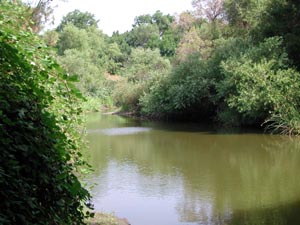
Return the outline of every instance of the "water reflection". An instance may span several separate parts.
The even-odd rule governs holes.
[[[138,133],[142,132],[146,132],[151,130],[151,128],[145,127],[124,127],[122,128],[117,128],[99,129],[91,129],[87,130],[87,132],[88,134],[97,133],[99,134],[100,133],[110,136],[123,135],[129,135]]]
[[[260,134],[220,134],[206,128],[197,130],[196,126],[184,125],[182,129],[178,125],[174,127],[164,124],[136,121],[113,116],[100,117],[92,114],[88,129],[110,129],[131,127],[150,128],[145,132],[137,132],[133,134],[112,136],[101,133],[90,133],[88,137],[91,145],[90,160],[95,169],[95,173],[90,177],[90,181],[99,183],[93,190],[95,206],[97,210],[114,212],[121,217],[126,217],[134,225],[221,224],[300,224],[296,217],[300,210],[300,178],[297,173],[300,169],[300,147],[298,139]]]

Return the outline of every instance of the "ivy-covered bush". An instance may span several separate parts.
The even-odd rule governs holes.
[[[33,35],[27,27],[30,23],[28,12],[20,3],[13,3],[6,1],[1,1],[0,8],[0,144],[0,224],[52,224],[84,224],[84,219],[90,215],[88,209],[90,196],[87,190],[83,188],[78,178],[81,169],[86,163],[82,161],[79,150],[82,146],[80,134],[80,127],[78,102],[81,98],[80,93],[75,89],[72,81],[76,80],[76,77],[69,76],[49,57],[49,51],[37,36]]]

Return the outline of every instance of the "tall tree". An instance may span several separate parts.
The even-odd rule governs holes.
[[[212,43],[210,40],[206,40],[201,37],[200,33],[198,28],[192,27],[189,31],[185,33],[179,43],[179,45],[176,51],[177,59],[181,62],[185,61],[190,55],[197,53],[201,53],[201,57],[205,59],[210,55],[210,51],[211,49]]]
[[[174,19],[174,17],[170,15],[169,14],[165,15],[160,11],[158,10],[152,15],[149,14],[137,16],[134,21],[133,27],[137,27],[142,25],[146,25],[155,24],[159,29],[160,36],[162,36],[164,32],[168,30],[170,27],[170,26]]]
[[[53,22],[53,17],[51,17],[53,13],[53,8],[51,5],[52,0],[39,0],[37,5],[32,7],[32,19],[34,23],[33,26],[33,31],[37,33],[38,33],[43,29],[45,24],[50,20],[52,19]]]
[[[143,15],[136,17],[133,26],[132,30],[126,34],[126,39],[128,44],[133,47],[152,48],[150,49],[159,48],[162,55],[166,56],[170,56],[174,55],[178,40],[175,36],[175,33],[173,29],[172,24],[175,18],[169,15],[164,15],[161,11],[157,11],[152,15]]]
[[[150,14],[145,14],[147,15],[142,15],[135,17],[133,27],[136,27],[144,24],[145,25],[152,24],[152,18]]]
[[[131,48],[127,41],[129,33],[128,31],[124,33],[120,34],[117,30],[117,32],[113,32],[113,33],[110,39],[109,38],[110,43],[116,43],[118,44],[121,51],[123,55],[122,60],[125,61],[125,58],[123,57],[127,57],[129,56],[131,52]]]
[[[193,0],[192,3],[193,7],[195,8],[195,12],[198,17],[205,18],[209,20],[210,21],[214,21],[217,19],[223,19],[224,15],[224,7],[223,9],[224,0]]]
[[[63,17],[61,22],[59,26],[57,27],[57,31],[62,31],[64,27],[68,24],[72,24],[76,27],[80,29],[86,29],[89,27],[93,26],[97,27],[99,20],[95,19],[95,15],[88,12],[82,12],[78,10],[74,10]]]
[[[157,25],[159,29],[159,32],[161,37],[163,36],[165,32],[169,30],[171,25],[174,20],[174,17],[170,15],[169,14],[165,15],[160,11],[156,11],[152,16],[152,19],[153,23]]]
[[[263,15],[268,13],[269,11],[266,4],[272,0],[224,0],[224,9],[226,13],[226,19],[229,23],[230,25],[235,27],[235,29],[242,29],[250,31],[253,28],[260,22]]]
[[[65,50],[70,49],[74,49],[83,50],[87,48],[88,46],[88,36],[86,31],[82,29],[80,29],[71,24],[67,25],[66,25],[62,32],[59,33],[59,41],[57,42],[58,52],[59,55],[63,55]]]
[[[193,13],[189,11],[186,11],[176,15],[174,20],[171,26],[173,30],[181,36],[186,32],[187,32],[193,27],[197,24],[198,20],[197,19]]]
[[[56,46],[59,39],[59,35],[58,32],[57,32],[53,30],[49,30],[45,32],[42,36],[42,37],[48,46],[56,47],[54,46]]]
[[[53,22],[54,17],[53,19],[52,13],[53,15],[53,9],[52,0],[39,0],[35,1],[33,0],[29,0],[24,3],[20,0],[13,0],[12,3],[16,5],[21,5],[25,6],[27,13],[23,15],[24,20],[31,20],[30,26],[33,32],[35,33],[39,33],[44,27],[48,22]]]
[[[129,32],[127,42],[128,40],[129,45],[133,46],[134,47],[153,48],[158,48],[160,39],[159,32],[159,28],[154,24],[142,24],[140,25],[135,27]]]
[[[266,1],[264,13],[262,13],[261,19],[258,23],[256,29],[256,36],[260,36],[260,40],[266,37],[279,36],[283,36],[283,43],[287,50],[289,57],[292,61],[294,65],[300,68],[300,41],[299,43],[300,35],[300,0],[276,0],[270,1],[264,0]]]

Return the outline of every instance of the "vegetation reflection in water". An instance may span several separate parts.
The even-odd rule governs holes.
[[[115,116],[102,116],[98,114],[90,114],[88,122],[89,139],[90,145],[89,160],[95,170],[88,181],[96,184],[92,191],[95,207],[99,211],[114,212],[121,217],[126,217],[133,225],[226,224],[300,224],[299,216],[300,210],[300,141],[296,138],[292,139],[287,137],[250,133],[245,134],[227,134],[198,129],[191,125],[183,124],[179,125],[136,121]],[[121,128],[132,127],[148,128],[141,132],[118,135],[112,135],[93,131],[101,129]]]

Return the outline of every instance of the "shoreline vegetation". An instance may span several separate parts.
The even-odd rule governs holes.
[[[130,31],[123,33],[115,32],[110,36],[105,35],[97,26],[98,22],[93,14],[76,10],[67,14],[56,29],[46,31],[41,37],[53,50],[53,54],[61,65],[68,73],[77,75],[77,87],[87,99],[87,109],[98,110],[105,105],[105,111],[120,107],[122,112],[130,112],[143,118],[160,119],[207,121],[226,127],[263,127],[266,132],[290,135],[300,135],[300,101],[298,93],[300,89],[300,70],[299,44],[300,32],[296,21],[300,21],[300,6],[292,0],[246,0],[192,0],[193,10],[175,15],[164,14],[158,10],[153,14],[137,15]]]
[[[81,151],[84,146],[81,132],[83,124],[79,116],[83,110],[79,107],[84,97],[74,85],[75,77],[65,72],[62,68],[53,58],[49,49],[37,34],[32,33],[36,25],[32,20],[32,16],[39,11],[23,5],[20,1],[12,1],[2,0],[0,4],[0,128],[0,221],[0,225],[23,224],[48,225],[59,224],[84,224],[84,220],[91,216],[90,194],[80,182],[81,171],[89,169],[88,165],[81,157]]]

